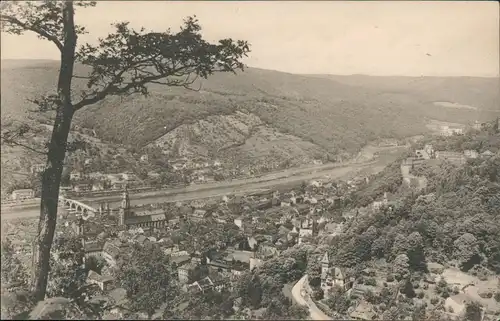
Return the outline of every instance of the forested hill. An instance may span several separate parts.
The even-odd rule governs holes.
[[[463,136],[433,138],[421,143],[431,143],[439,150],[462,152],[468,149],[476,150],[480,154],[490,150],[494,156],[485,156],[467,160],[466,164],[456,165],[445,161],[440,164],[432,163],[413,169],[414,174],[425,176],[428,180],[427,187],[419,193],[403,192],[401,186],[401,180],[391,179],[395,174],[397,166],[389,167],[371,182],[373,188],[367,188],[359,192],[358,199],[376,198],[386,189],[391,188],[400,198],[392,208],[386,208],[372,215],[360,217],[347,234],[332,241],[336,246],[329,248],[336,261],[350,267],[363,266],[363,264],[381,258],[391,263],[399,254],[408,254],[411,270],[425,270],[425,262],[437,262],[443,264],[454,265],[472,273],[500,273],[500,134],[497,121],[479,132],[470,132]]]
[[[181,142],[197,152],[201,149],[209,156],[216,155],[221,148],[236,147],[228,150],[228,156],[253,153],[256,158],[270,155],[273,146],[287,146],[287,153],[282,152],[281,158],[299,158],[306,154],[353,154],[369,141],[383,137],[406,137],[427,132],[426,125],[431,119],[465,124],[477,119],[486,121],[495,114],[491,105],[498,106],[498,93],[494,89],[499,81],[495,78],[460,78],[436,82],[434,78],[419,77],[416,88],[409,85],[401,91],[397,83],[385,77],[377,77],[377,82],[386,86],[374,86],[373,82],[357,80],[350,83],[336,79],[291,74],[267,70],[249,68],[237,75],[229,74],[217,74],[202,82],[201,90],[196,92],[151,85],[149,97],[136,96],[121,98],[110,98],[97,105],[83,110],[76,115],[76,123],[95,130],[101,139],[141,147],[154,142],[169,133],[168,139],[190,138]],[[6,118],[27,118],[30,114],[26,110],[32,108],[25,99],[54,90],[58,68],[57,62],[13,63],[2,61],[2,124]],[[473,108],[460,108],[433,104],[440,101],[471,105]],[[252,123],[240,119],[236,111],[244,112]],[[79,79],[75,79],[75,94],[84,85]],[[76,66],[76,74],[86,73],[81,66]],[[234,141],[235,135],[242,138]]]

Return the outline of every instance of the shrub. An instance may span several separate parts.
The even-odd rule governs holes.
[[[437,297],[433,297],[433,299],[432,297],[430,301],[431,303],[431,304],[435,305],[439,303],[440,299]]]
[[[389,282],[393,282],[395,280],[393,275],[388,275],[386,279],[388,283]]]
[[[496,292],[494,296],[495,300],[498,302],[500,302],[500,292]]]
[[[365,283],[366,285],[375,286],[377,285],[377,281],[373,278],[370,278],[366,280]]]
[[[426,294],[422,291],[418,292],[417,296],[419,299],[423,299],[425,295]]]
[[[324,293],[323,289],[319,288],[319,289],[313,291],[313,298],[316,300],[322,300],[324,297]]]

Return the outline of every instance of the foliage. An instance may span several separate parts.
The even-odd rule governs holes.
[[[369,184],[363,186],[358,190],[354,191],[350,197],[350,207],[363,207],[368,205],[382,197],[385,192],[395,193],[399,188],[403,179],[400,168],[401,159],[398,159],[390,164],[379,173],[370,178]]]
[[[397,280],[401,280],[407,277],[409,273],[409,260],[407,255],[405,254],[399,254],[394,260],[392,263],[393,267],[393,273],[396,279]]]
[[[343,292],[341,288],[337,287],[332,287],[330,291],[328,298],[326,301],[327,306],[334,311],[344,315],[352,304],[353,303],[349,297],[345,292]]]
[[[77,237],[67,236],[57,237],[54,243],[51,265],[49,276],[49,282],[47,290],[48,297],[55,297],[78,298],[85,296],[84,289],[88,271],[85,266],[84,261],[84,254],[81,239]]]
[[[127,296],[131,302],[129,307],[132,311],[139,312],[144,312],[151,316],[155,311],[158,308],[175,294],[177,289],[172,279],[172,269],[168,257],[157,247],[153,245],[149,246],[142,246],[135,244],[125,260],[121,260],[117,277],[121,285],[127,292]]]
[[[263,318],[270,319],[291,319],[302,318],[307,315],[302,308],[293,306],[290,300],[283,296],[283,289],[286,284],[292,282],[297,281],[303,276],[306,271],[307,263],[307,258],[314,248],[310,246],[303,246],[289,249],[283,252],[278,256],[266,261],[260,266],[251,271],[245,273],[238,279],[234,286],[234,296],[241,298],[243,307],[249,307],[253,309],[266,308]]]
[[[18,285],[26,285],[28,281],[28,276],[24,266],[20,260],[15,255],[15,251],[12,244],[9,239],[7,239],[1,243],[1,281],[2,285],[10,284],[14,283]]]
[[[322,300],[324,297],[324,290],[322,288],[318,288],[313,291],[313,295],[312,296],[314,300]]]
[[[480,321],[482,318],[482,308],[480,304],[476,302],[472,302],[467,304],[466,305],[464,319],[470,321]]]
[[[335,240],[336,249],[331,252],[333,259],[345,267],[352,267],[375,258],[384,258],[390,262],[398,255],[405,254],[408,258],[408,267],[410,272],[426,272],[426,261],[442,263],[458,260],[464,270],[470,269],[474,265],[478,265],[500,274],[500,222],[496,216],[500,203],[500,174],[497,169],[500,168],[500,156],[495,155],[488,158],[478,158],[459,167],[445,161],[441,165],[429,167],[428,186],[421,192],[411,195],[398,192],[399,200],[392,209],[382,209],[374,214],[358,217],[356,223],[342,237]],[[491,150],[497,151],[500,143],[497,133],[486,130],[474,134],[456,137],[432,138],[441,142],[459,140],[458,148],[481,141],[483,145],[478,151]],[[355,202],[353,206],[361,206],[362,202]],[[377,184],[377,179],[372,179],[370,183]],[[434,139],[425,142],[433,144]],[[382,194],[382,189],[374,195]]]
[[[416,294],[414,290],[413,285],[410,280],[411,279],[407,279],[404,284],[403,289],[402,287],[401,292],[405,294],[407,298],[413,298],[417,295]]]
[[[186,319],[190,320],[211,319],[216,319],[217,320],[229,318],[233,313],[233,299],[230,292],[226,289],[222,289],[220,292],[215,290],[209,290],[205,292],[190,292],[179,295],[181,300],[188,303],[187,304],[186,308],[179,312],[175,312],[166,309],[163,315],[164,318],[169,319]]]
[[[53,118],[53,131],[47,146],[47,166],[43,173],[40,214],[40,221],[37,238],[39,258],[34,275],[37,300],[43,300],[45,296],[49,271],[50,250],[52,245],[57,216],[57,200],[59,193],[63,165],[66,152],[75,150],[74,143],[68,140],[74,113],[87,106],[95,104],[110,96],[120,96],[138,93],[144,95],[148,94],[148,84],[156,84],[168,87],[180,87],[189,88],[198,77],[206,78],[215,72],[233,72],[244,69],[241,60],[249,51],[249,44],[243,40],[222,39],[215,45],[204,40],[201,34],[201,28],[195,17],[188,17],[178,33],[173,33],[169,30],[162,32],[149,32],[144,29],[134,30],[123,22],[114,24],[115,31],[103,38],[99,39],[97,45],[83,44],[76,52],[78,36],[87,32],[85,28],[75,24],[75,7],[95,6],[96,2],[80,1],[17,1],[4,4],[0,15],[2,32],[20,35],[28,31],[35,33],[40,38],[52,42],[61,53],[60,67],[56,93],[44,93],[42,97],[30,100],[38,107],[38,112],[49,112]],[[74,74],[76,62],[88,68],[83,74]],[[76,88],[73,79],[85,79],[85,87]],[[7,141],[13,143],[12,135],[7,135]],[[80,97],[76,98],[78,92]]]
[[[307,319],[309,313],[305,307],[298,306],[292,304],[291,300],[285,297],[282,292],[279,292],[271,301],[267,306],[265,312],[262,316],[262,320],[292,320],[290,319],[299,320],[303,320]]]
[[[462,266],[466,264],[472,260],[477,254],[479,252],[479,248],[475,236],[469,233],[465,233],[453,242],[454,247],[454,257],[459,261]]]

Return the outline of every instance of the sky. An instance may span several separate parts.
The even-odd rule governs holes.
[[[87,27],[91,34],[80,37],[79,42],[92,42],[112,31],[111,22],[129,21],[132,26],[158,31],[169,29],[177,30],[186,16],[196,15],[203,29],[202,33],[207,39],[212,41],[222,38],[244,39],[250,42],[252,51],[245,62],[248,66],[304,74],[349,74],[427,76],[472,76],[499,77],[499,4],[495,1],[431,1],[427,2],[387,1],[295,1],[198,2],[194,1],[165,2],[159,1],[99,1],[95,8],[80,9],[76,14],[75,21]],[[58,59],[59,55],[54,45],[31,34],[15,36],[2,33],[1,54],[3,59]]]

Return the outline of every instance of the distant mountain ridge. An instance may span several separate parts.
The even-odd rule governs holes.
[[[159,85],[150,85],[150,96],[111,97],[96,105],[87,107],[75,116],[75,124],[94,129],[102,140],[140,148],[164,142],[172,154],[186,153],[194,156],[223,157],[235,164],[250,162],[260,163],[272,160],[278,162],[291,161],[294,165],[320,158],[325,159],[352,155],[372,140],[391,137],[400,138],[424,133],[429,129],[425,126],[431,119],[465,124],[478,120],[489,120],[496,116],[500,105],[498,92],[495,88],[499,78],[460,77],[456,78],[418,77],[384,77],[364,76],[298,75],[254,68],[249,68],[237,74],[217,74],[202,82],[201,90],[197,92],[176,88],[166,88]],[[26,111],[31,108],[24,99],[53,90],[57,81],[58,61],[13,62],[5,64],[2,60],[2,124],[7,119],[26,119],[34,115]],[[473,109],[438,106],[434,102],[448,102],[478,107]],[[255,122],[259,125],[246,134],[239,130],[253,128]],[[81,74],[86,70],[76,65],[76,73]],[[75,79],[75,89],[85,84]]]

